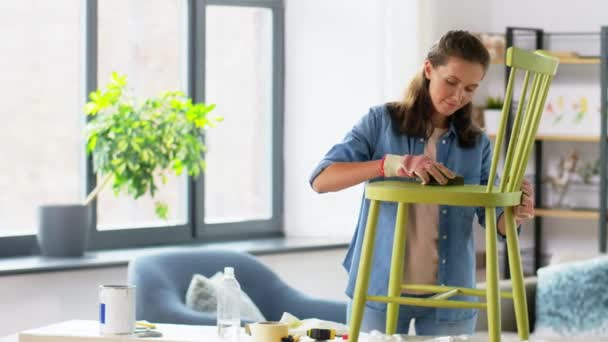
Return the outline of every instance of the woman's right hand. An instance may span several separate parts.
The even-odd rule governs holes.
[[[385,177],[418,177],[422,182],[422,184],[427,184],[431,181],[431,177],[436,180],[439,184],[443,185],[447,184],[448,180],[455,178],[455,174],[442,164],[437,162],[425,155],[403,155],[403,156],[387,154],[384,158],[382,169]]]

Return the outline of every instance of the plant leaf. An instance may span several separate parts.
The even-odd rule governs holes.
[[[168,218],[168,205],[165,203],[160,202],[156,202],[155,205],[155,211],[158,217],[162,219],[167,220]]]

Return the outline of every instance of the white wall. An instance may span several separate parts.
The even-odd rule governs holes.
[[[446,31],[455,29],[464,30],[475,32],[485,31],[489,27],[492,18],[488,14],[488,5],[489,1],[483,0],[449,1],[451,0],[429,0],[424,2],[426,3],[427,19],[425,23],[425,30],[429,31],[428,38],[430,43],[443,35]]]
[[[102,284],[124,284],[126,280],[126,267],[110,268],[77,271],[31,274],[0,277],[0,332],[0,336],[11,334],[25,329],[29,329],[69,319],[98,319],[98,286]]]
[[[71,319],[81,319],[98,320],[98,286],[102,284],[126,284],[127,267],[114,267],[88,270],[45,273],[0,277],[0,337],[20,331]],[[259,256],[260,260],[272,269],[290,285],[311,295],[329,299],[345,300],[346,274],[341,266],[341,261],[345,251],[341,249],[332,250]],[[309,271],[314,270],[315,275],[311,277]]]
[[[340,141],[357,120],[366,113],[371,106],[399,98],[407,82],[420,63],[418,34],[419,29],[417,1],[379,0],[337,0],[333,1],[315,0],[302,1],[288,0],[286,4],[286,89],[285,128],[285,221],[286,233],[291,236],[352,236],[362,192],[361,186],[337,193],[320,195],[313,192],[308,184],[308,178],[312,170],[332,145]]]
[[[549,31],[599,31],[599,26],[608,24],[605,13],[608,8],[608,4],[603,0],[589,0],[574,2],[567,0],[512,0],[508,1],[494,0],[467,0],[463,1],[439,0],[428,0],[425,6],[429,12],[429,29],[432,37],[437,38],[445,31],[449,29],[465,29],[473,31],[503,32],[506,26],[527,27],[539,27]]]
[[[600,26],[608,24],[606,13],[608,9],[608,2],[601,0],[588,0],[575,2],[566,0],[512,0],[508,1],[492,0],[484,2],[489,5],[485,14],[491,19],[489,29],[496,32],[501,32],[507,26],[532,27],[539,27],[551,31],[598,31]]]

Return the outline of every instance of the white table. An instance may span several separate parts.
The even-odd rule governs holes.
[[[136,338],[99,336],[98,321],[73,320],[35,329],[20,332],[21,336],[15,335],[0,337],[0,342],[120,342],[147,341],[170,342],[225,342],[216,337],[216,328],[212,326],[175,325],[167,324],[157,324],[157,329],[163,333],[163,338]],[[488,342],[487,334],[481,333],[468,337],[437,338],[418,336],[404,336],[404,341],[419,342]],[[531,338],[529,342],[588,341],[590,339],[574,339],[570,338],[558,339]],[[510,334],[502,338],[504,342],[512,342],[519,341],[516,335]],[[367,342],[367,336],[363,333],[359,342]],[[250,341],[250,337],[243,335],[241,341],[246,342]],[[592,339],[596,341],[608,341],[608,339]],[[312,341],[306,337],[302,342]]]
[[[162,332],[163,336],[154,338],[140,338],[128,336],[102,336],[99,332],[99,322],[91,320],[72,320],[34,329],[24,331],[12,337],[12,340],[8,337],[0,342],[106,342],[137,341],[180,342],[224,342],[216,336],[216,328],[212,326],[178,325],[166,324],[157,324],[156,330]]]
[[[0,337],[0,342],[17,342],[18,340],[18,339],[17,335],[9,335],[11,336]]]

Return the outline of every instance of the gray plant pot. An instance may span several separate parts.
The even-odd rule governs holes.
[[[61,257],[74,257],[83,256],[88,243],[88,237],[92,221],[92,207],[81,205],[44,205],[39,207],[38,218],[38,231],[37,238],[42,256]]]

